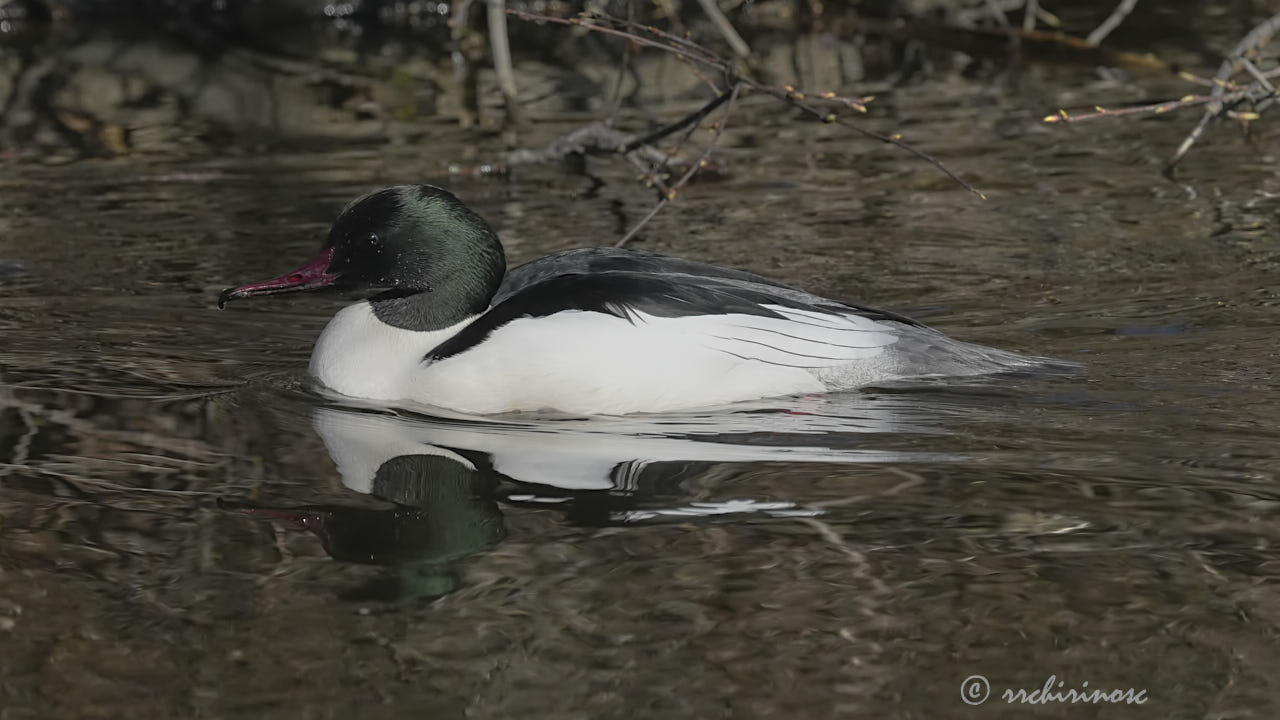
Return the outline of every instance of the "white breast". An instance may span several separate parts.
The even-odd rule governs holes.
[[[342,309],[334,316],[317,341],[311,357],[309,371],[323,385],[339,393],[353,397],[381,400],[397,400],[412,399],[409,393],[417,375],[423,371],[423,360],[428,352],[470,323],[470,319],[444,330],[425,332],[406,330],[391,326],[378,319],[369,301],[362,301]]]

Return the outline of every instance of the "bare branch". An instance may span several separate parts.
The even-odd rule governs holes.
[[[987,197],[930,155],[904,142],[900,135],[885,136],[853,124],[829,110],[822,109],[803,101],[806,94],[788,86],[780,88],[766,85],[738,73],[730,61],[689,40],[672,35],[652,26],[641,26],[626,20],[606,15],[595,15],[588,18],[558,18],[509,9],[507,13],[524,20],[582,27],[589,30],[628,39],[641,45],[658,49],[720,73],[736,93],[740,86],[768,94],[801,110],[815,119],[848,127],[865,136],[901,148],[928,162],[962,187],[981,198]],[[836,97],[832,92],[816,96],[824,100],[832,100],[858,111],[865,111],[865,102]]]
[[[487,0],[486,10],[489,34],[489,44],[500,90],[503,96],[507,123],[512,126],[520,124],[520,111],[510,49],[505,9],[506,0]]]
[[[1187,135],[1164,168],[1164,175],[1170,176],[1180,161],[1203,134],[1213,120],[1225,114],[1237,100],[1229,104],[1227,99],[1227,89],[1231,78],[1239,71],[1246,60],[1268,44],[1280,29],[1280,14],[1276,14],[1259,24],[1243,37],[1229,52],[1214,77],[1215,83],[1203,116]],[[1274,93],[1255,83],[1245,90],[1246,98],[1256,102],[1270,98]],[[1253,92],[1252,88],[1258,88],[1259,92]]]
[[[1024,12],[1022,29],[1026,32],[1030,32],[1035,30],[1036,22],[1038,11],[1038,0],[1026,0],[1024,7]]]
[[[718,6],[715,0],[698,0],[702,8],[737,56],[745,58],[751,54],[750,48]]]
[[[625,147],[624,152],[630,152],[642,146],[651,144],[666,137],[679,130],[699,122],[721,105],[728,101],[730,95],[722,92],[708,103],[698,110],[675,122],[671,123],[632,141]]]
[[[1092,46],[1098,46],[1111,32],[1115,30],[1132,11],[1139,0],[1122,0],[1119,4],[1105,20],[1086,37],[1086,43]]]
[[[1280,33],[1280,13],[1253,27],[1227,54],[1212,78],[1203,78],[1187,72],[1178,73],[1183,80],[1211,88],[1208,94],[1188,95],[1176,100],[1118,109],[1108,109],[1095,106],[1095,112],[1071,115],[1064,109],[1043,119],[1050,123],[1070,123],[1099,118],[1148,113],[1160,114],[1185,107],[1203,105],[1205,109],[1200,119],[1187,134],[1163,169],[1165,177],[1171,177],[1177,165],[1203,135],[1214,120],[1225,117],[1246,122],[1259,119],[1262,112],[1274,105],[1278,91],[1270,80],[1280,76],[1280,67],[1263,72],[1251,60]],[[1137,0],[1124,0],[1107,21],[1090,35],[1090,42],[1104,36],[1103,30],[1109,32],[1132,8]],[[1232,79],[1243,70],[1252,81],[1247,84],[1238,83]],[[1252,109],[1241,111],[1236,109],[1245,103]]]
[[[628,242],[669,202],[675,199],[679,190],[701,169],[706,166],[707,159],[721,136],[728,119],[732,113],[734,103],[742,86],[738,84],[734,84],[731,91],[727,93],[728,97],[726,108],[720,120],[715,126],[714,135],[702,154],[698,159],[670,189],[654,208],[639,222],[635,225],[616,243],[614,247],[622,247]]]
[[[1210,102],[1212,98],[1208,95],[1188,95],[1178,100],[1114,109],[1110,109],[1095,105],[1094,112],[1073,115],[1064,110],[1060,110],[1055,114],[1044,117],[1043,121],[1047,123],[1073,123],[1105,117],[1109,117],[1149,113],[1154,114],[1160,114],[1181,108],[1204,104]]]

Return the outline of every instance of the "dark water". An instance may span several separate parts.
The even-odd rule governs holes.
[[[508,181],[446,177],[448,162],[496,153],[497,141],[439,126],[411,146],[328,147],[233,155],[140,154],[60,165],[8,164],[0,181],[0,717],[918,717],[1271,717],[1277,692],[1280,574],[1274,330],[1280,180],[1266,127],[1251,142],[1224,128],[1169,183],[1158,172],[1194,115],[1053,129],[1038,122],[1046,107],[1139,98],[1084,71],[1067,77],[1028,75],[1019,90],[936,82],[895,91],[877,129],[903,129],[991,195],[980,202],[910,156],[762,107],[726,136],[724,180],[695,184],[642,234],[643,248],[750,269],[818,292],[906,312],[966,340],[1084,363],[1081,375],[936,383],[652,418],[470,420],[342,406],[313,394],[302,377],[312,342],[341,299],[290,297],[213,310],[218,288],[286,269],[309,256],[341,205],[369,187],[416,180],[447,185],[496,225],[515,262],[558,249],[613,242],[652,202],[618,163],[596,162],[604,187],[556,167],[529,168]],[[1003,689],[1039,689],[1052,674],[1069,688],[1145,689],[1144,706],[1006,705]],[[988,678],[993,696],[980,708],[961,702],[961,681],[975,674]],[[537,123],[531,142],[573,127],[573,117]]]

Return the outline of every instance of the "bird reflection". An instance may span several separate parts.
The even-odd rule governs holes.
[[[834,408],[831,400],[809,399],[781,408],[737,407],[731,412],[667,416],[506,420],[418,415],[349,407],[319,407],[312,420],[347,489],[389,502],[387,509],[337,505],[280,507],[223,499],[223,508],[254,517],[282,522],[312,532],[335,561],[385,566],[391,571],[375,582],[345,594],[348,599],[399,602],[439,597],[459,587],[458,560],[495,546],[506,536],[502,507],[539,507],[562,513],[569,523],[592,526],[699,520],[709,522],[755,517],[813,516],[819,511],[791,502],[763,502],[740,499],[694,503],[682,498],[682,486],[719,464],[769,461],[838,463],[899,461],[924,455],[859,448],[869,435],[888,432],[937,432],[900,411],[873,404]]]
[[[358,601],[392,601],[438,597],[456,589],[459,579],[453,565],[456,561],[497,544],[505,535],[503,519],[496,500],[497,475],[478,471],[469,463],[445,455],[407,454],[387,458],[364,483],[370,494],[393,504],[388,508],[335,505],[275,507],[225,500],[220,503],[223,508],[260,518],[279,521],[313,533],[333,560],[390,567],[397,572],[344,595],[348,599]]]

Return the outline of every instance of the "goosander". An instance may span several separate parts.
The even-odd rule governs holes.
[[[636,250],[593,248],[557,252],[506,272],[504,250],[491,226],[449,192],[430,185],[403,185],[380,189],[354,200],[338,216],[319,255],[290,274],[223,290],[217,304],[252,296],[323,290],[356,292],[368,297],[338,311],[317,340],[308,368],[315,381],[341,395],[388,403],[420,403],[475,414],[547,410],[586,415],[616,415],[689,409],[754,399],[847,390],[874,383],[914,377],[984,374],[1030,367],[1041,359],[957,341],[902,315],[821,297],[748,272]]]

